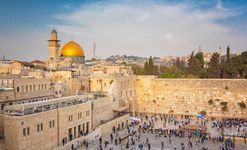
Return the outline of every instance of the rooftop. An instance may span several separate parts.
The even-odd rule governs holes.
[[[91,94],[78,95],[66,97],[58,98],[45,101],[34,102],[30,103],[21,104],[9,106],[5,106],[4,109],[4,114],[6,114],[12,116],[21,116],[48,111],[60,108],[67,107],[74,105],[76,105],[88,102],[88,101],[97,99],[102,97],[106,97],[106,95],[105,94],[97,93],[89,93]]]

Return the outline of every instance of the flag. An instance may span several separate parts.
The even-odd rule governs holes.
[[[202,114],[198,114],[197,118],[198,117],[200,119],[204,120],[206,117]]]

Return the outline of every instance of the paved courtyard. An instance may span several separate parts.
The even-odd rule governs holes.
[[[136,141],[135,145],[130,145],[131,141],[129,136],[128,135],[128,131],[129,130],[125,129],[120,131],[113,134],[113,140],[111,143],[110,136],[110,135],[103,137],[102,138],[102,146],[103,150],[128,150],[126,149],[135,150],[141,150],[141,148],[137,145],[143,144],[143,146],[142,150],[148,150],[148,146],[146,143],[147,138],[150,144],[150,149],[153,150],[162,150],[161,145],[161,144],[163,140],[164,145],[164,149],[163,150],[174,150],[176,146],[176,150],[181,150],[181,143],[184,143],[185,147],[185,150],[187,150],[191,149],[188,144],[189,139],[187,137],[183,137],[171,136],[171,144],[168,137],[160,136],[156,134],[146,133],[142,134],[141,132],[139,140],[136,135],[134,138],[136,137]],[[221,142],[206,141],[202,143],[198,142],[197,143],[195,138],[191,138],[190,140],[192,143],[193,147],[192,149],[196,150],[200,150],[204,148],[208,148],[208,150],[220,150],[221,145],[222,147],[222,142]],[[185,120],[177,120],[178,122],[175,126],[174,121],[168,123],[166,120],[165,128],[174,129],[178,129],[182,122],[187,121]],[[220,135],[220,131],[216,130],[215,128],[211,128],[211,122],[207,122],[206,125],[209,133],[213,136],[218,136]],[[99,148],[99,140],[89,143],[89,150],[98,150]],[[159,128],[164,128],[164,120],[157,119],[154,124],[154,128],[158,129]],[[247,150],[247,145],[241,144],[236,144],[235,147],[236,150]],[[142,120],[139,124],[131,127],[130,130],[133,131],[138,131],[138,127],[143,124],[145,120]],[[115,140],[116,138],[118,142],[118,140],[119,136],[122,140],[121,143],[116,145]],[[200,124],[197,120],[195,122],[191,121],[191,124]],[[109,141],[109,144],[105,147],[104,141]],[[129,148],[126,148],[127,141],[129,144]],[[82,147],[78,149],[84,149],[86,148]]]

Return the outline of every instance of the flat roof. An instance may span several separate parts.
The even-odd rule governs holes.
[[[74,105],[76,105],[88,102],[88,101],[97,99],[102,97],[106,97],[107,96],[106,94],[96,93],[88,93],[90,94],[78,95],[65,97],[52,99],[44,101],[35,102],[20,104],[15,105],[7,106],[4,107],[4,114],[10,115],[13,116],[22,116],[37,113],[51,110],[60,108],[67,107]]]

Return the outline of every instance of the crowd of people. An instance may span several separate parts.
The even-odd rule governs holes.
[[[234,118],[236,119],[230,119],[214,120],[212,123],[212,128],[217,128],[217,130],[221,130],[224,134],[230,134],[238,136],[245,136],[246,138],[247,134],[247,119],[240,119]],[[231,133],[228,132],[231,131]]]
[[[199,149],[206,150],[211,148],[207,143],[216,144],[219,150],[230,150],[234,147],[233,143],[231,139],[224,139],[224,135],[212,136],[207,130],[207,125],[210,126],[209,121],[201,120],[181,119],[175,119],[175,117],[166,115],[153,115],[141,114],[135,117],[140,118],[140,121],[133,121],[128,124],[126,128],[122,129],[113,129],[109,137],[104,137],[104,141],[100,137],[97,146],[97,150],[115,150],[117,146],[120,150],[144,150],[144,148],[150,150],[154,147],[160,147],[161,150],[163,150],[168,147],[176,150]],[[232,120],[228,119],[226,120],[214,121],[210,122],[211,124],[211,128],[219,129],[233,127],[239,128],[246,127],[246,120],[240,119],[236,119]],[[88,142],[84,141],[85,148],[88,148]],[[157,144],[158,141],[161,144]]]

